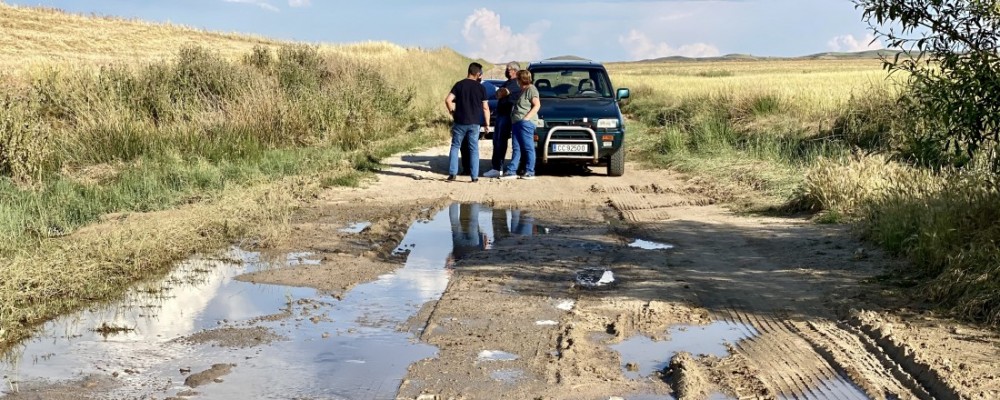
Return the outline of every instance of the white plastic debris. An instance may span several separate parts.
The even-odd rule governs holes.
[[[639,239],[635,239],[628,247],[637,248],[648,250],[667,250],[672,249],[675,247],[674,245],[661,243]]]
[[[551,326],[558,325],[558,322],[550,320],[539,320],[541,321],[536,321],[536,325],[543,326]]]
[[[561,310],[567,311],[571,311],[575,305],[575,301],[571,300],[564,300],[557,304],[556,307],[557,308]]]
[[[609,284],[613,282],[614,282],[614,276],[612,271],[608,270],[609,271],[604,271],[601,278],[597,283],[598,286]]]

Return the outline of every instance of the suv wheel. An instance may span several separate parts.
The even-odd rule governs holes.
[[[623,175],[625,171],[625,153],[624,148],[619,148],[616,152],[611,155],[607,161],[607,168],[608,176],[618,177]]]

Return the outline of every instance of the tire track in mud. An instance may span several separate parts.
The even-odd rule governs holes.
[[[837,322],[825,320],[805,321],[784,320],[767,315],[741,311],[734,307],[730,307],[714,316],[718,319],[751,328],[743,329],[748,338],[731,345],[731,350],[759,370],[760,381],[779,399],[838,399],[842,400],[865,399],[956,399],[961,398],[926,369],[916,365],[908,365],[906,360],[898,360],[899,356],[912,353],[902,349],[886,348],[885,337],[880,340],[875,328],[857,321]],[[730,391],[739,392],[741,387],[728,387]]]
[[[829,321],[811,321],[807,322],[787,322],[796,329],[797,333],[810,343],[816,351],[862,389],[871,398],[885,398],[891,395],[900,398],[910,395],[922,400],[934,399],[913,377],[903,370],[869,339]]]
[[[718,318],[753,328],[747,330],[747,338],[732,345],[731,349],[744,357],[760,371],[762,383],[777,397],[792,399],[831,399],[842,400],[865,399],[924,399],[938,397],[934,390],[924,389],[942,380],[929,377],[930,383],[917,380],[926,375],[919,366],[907,364],[906,360],[896,360],[879,344],[880,335],[859,328],[841,327],[834,322],[823,319],[805,322],[796,322],[758,313],[738,311],[745,308],[729,306]],[[619,218],[627,222],[650,222],[670,219],[670,211],[676,212],[678,206],[700,206],[710,204],[710,201],[686,196],[677,191],[654,186],[603,186],[593,185],[591,192],[606,194],[609,206],[618,213]],[[728,388],[735,393],[742,388]],[[953,398],[944,393],[944,398]]]
[[[734,317],[740,322],[754,327],[758,331],[758,335],[737,343],[734,348],[756,364],[761,372],[761,378],[773,388],[776,394],[786,398],[799,399],[830,398],[835,399],[851,399],[824,386],[824,382],[833,378],[836,374],[818,355],[810,354],[808,345],[773,322],[769,318],[746,313],[731,311]],[[817,392],[825,397],[817,397]]]
[[[670,219],[671,208],[679,206],[694,206],[707,205],[711,203],[711,199],[699,197],[692,199],[690,194],[684,194],[672,188],[667,188],[654,184],[643,186],[634,185],[628,186],[607,186],[593,185],[590,191],[608,195],[607,204],[617,211],[621,219],[631,222],[640,222],[661,221]]]
[[[947,400],[958,400],[962,398],[954,388],[931,366],[920,362],[915,359],[916,353],[906,345],[898,342],[892,337],[891,326],[884,326],[878,317],[863,312],[840,324],[841,328],[848,331],[862,339],[867,349],[884,357],[886,364],[898,365],[901,371],[911,378],[915,385],[919,384],[921,389],[926,391],[928,398]]]

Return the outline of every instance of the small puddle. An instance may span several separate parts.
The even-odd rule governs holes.
[[[734,344],[742,340],[759,336],[758,331],[751,326],[729,321],[716,321],[707,325],[680,325],[669,328],[667,339],[662,341],[656,341],[644,336],[636,336],[620,343],[610,346],[620,354],[622,362],[622,371],[629,379],[638,379],[651,376],[667,367],[673,356],[680,352],[687,352],[696,356],[709,355],[724,358],[730,354],[726,344]],[[815,382],[815,387],[808,389],[808,393],[799,393],[792,395],[780,395],[778,399],[789,400],[802,398],[815,399],[852,399],[868,400],[864,392],[847,378],[839,375],[821,382]],[[731,398],[719,393],[709,396],[709,400],[723,400]],[[631,369],[626,366],[630,363],[635,364]],[[654,397],[626,397],[630,398],[656,398]]]
[[[309,252],[293,252],[286,255],[286,266],[309,265],[320,265],[322,262],[322,260],[315,258],[315,253]]]
[[[642,249],[649,250],[666,250],[673,249],[675,246],[671,244],[667,244],[644,240],[642,239],[635,239],[631,244],[630,242],[629,247]]]
[[[667,395],[641,394],[634,395],[628,395],[621,398],[628,400],[673,400],[677,399],[673,396]],[[727,396],[721,393],[716,392],[703,399],[708,400],[735,400],[734,397]]]
[[[477,361],[481,362],[492,361],[511,361],[516,360],[520,357],[514,354],[502,351],[494,350],[484,350],[479,353],[477,357]]]
[[[525,374],[523,370],[517,369],[500,369],[490,373],[491,378],[497,381],[510,384],[515,383],[523,379]]]
[[[861,400],[869,400],[870,398],[864,391],[847,378],[838,375],[837,377],[825,380],[818,383],[815,387],[808,389],[807,393],[800,393],[792,395],[779,395],[777,399],[786,400],[795,400],[801,398],[834,399]]]
[[[363,232],[366,229],[370,227],[373,223],[366,221],[361,222],[355,222],[350,224],[346,227],[338,230],[339,232],[351,234],[355,234]]]
[[[688,352],[696,356],[701,355],[712,355],[723,358],[730,354],[725,344],[732,343],[758,335],[757,330],[750,326],[726,321],[717,321],[707,325],[681,325],[668,328],[668,339],[663,341],[656,341],[644,336],[637,336],[611,346],[615,350],[620,354],[622,362],[622,371],[629,379],[637,379],[641,377],[650,376],[668,366],[673,356],[680,352]],[[632,363],[639,367],[630,371],[625,365]]]
[[[505,236],[535,234],[534,221],[521,211],[495,210],[475,204],[456,204],[437,213],[432,219],[414,222],[396,250],[408,254],[401,269],[351,289],[338,300],[312,289],[255,284],[234,280],[237,275],[273,267],[258,254],[234,248],[221,259],[197,258],[180,263],[167,278],[155,284],[137,285],[121,302],[90,309],[48,322],[37,336],[24,342],[0,360],[0,375],[5,376],[5,389],[16,390],[21,382],[43,384],[77,380],[90,375],[114,376],[121,385],[106,395],[117,398],[168,397],[189,388],[182,386],[188,371],[199,372],[219,363],[237,364],[222,382],[196,388],[206,398],[278,398],[301,397],[344,398],[394,398],[410,363],[436,356],[437,348],[420,342],[406,329],[407,323],[427,302],[440,298],[449,281],[451,263],[469,252],[487,249]],[[245,347],[187,343],[178,339],[212,328],[252,328],[273,332],[274,341]],[[286,266],[320,264],[314,253],[299,252],[286,255]],[[515,355],[500,352],[487,354],[489,359],[503,360]],[[116,328],[114,333],[93,331],[102,326]],[[517,380],[517,375],[500,375],[499,380]],[[291,310],[292,317],[281,317],[281,310]],[[368,228],[352,224],[352,230]],[[507,228],[494,232],[494,226]]]

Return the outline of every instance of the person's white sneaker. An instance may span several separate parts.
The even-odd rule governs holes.
[[[497,178],[502,176],[502,172],[494,169],[492,169],[482,175],[485,177],[490,178]]]
[[[504,175],[499,177],[499,179],[504,180],[509,180],[518,179],[518,176],[515,174],[506,174]]]
[[[521,176],[520,175],[520,179],[527,180],[532,180],[536,179],[534,174],[526,174]]]

